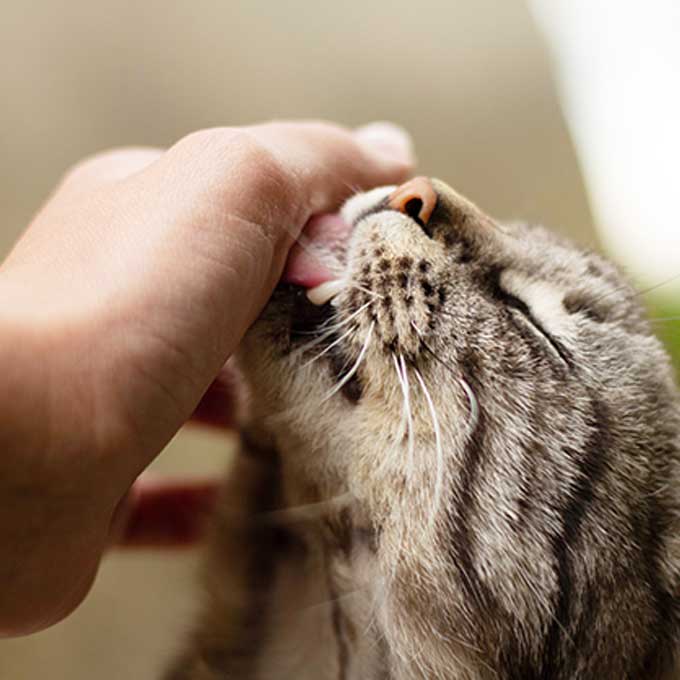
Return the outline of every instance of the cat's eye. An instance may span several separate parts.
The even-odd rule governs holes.
[[[510,294],[507,294],[505,300],[507,306],[512,309],[522,317],[532,329],[545,339],[548,345],[565,365],[571,366],[571,361],[568,352],[558,340],[538,321],[524,301]]]
[[[526,324],[537,334],[543,338],[551,349],[563,363],[569,367],[571,366],[571,360],[568,352],[563,346],[545,327],[536,317],[526,303],[514,293],[510,292],[501,286],[500,281],[500,275],[497,271],[491,274],[491,287],[494,297],[501,302],[502,302],[506,309],[512,310],[516,314],[522,318]]]

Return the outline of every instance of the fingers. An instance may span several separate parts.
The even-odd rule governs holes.
[[[352,131],[333,124],[317,122],[276,122],[241,128],[220,128],[193,133],[176,144],[166,155],[162,170],[165,181],[181,186],[184,196],[197,193],[205,197],[207,191],[213,200],[218,199],[234,220],[246,225],[259,225],[275,242],[287,234],[293,239],[312,214],[332,211],[347,197],[358,190],[386,184],[400,183],[411,173],[414,163],[410,139],[402,129],[392,124],[377,123]]]
[[[390,123],[374,123],[352,131],[332,124],[320,122],[273,123],[252,128],[253,133],[281,163],[284,168],[296,180],[298,195],[306,199],[309,215],[334,209],[348,196],[357,191],[381,185],[398,183],[404,180],[413,169],[415,163],[410,137],[402,128]]]
[[[271,194],[272,181],[263,186],[256,178],[269,179],[283,186],[286,194],[278,205],[300,208],[303,223],[312,213],[331,211],[355,191],[386,184],[401,183],[412,172],[415,162],[410,136],[401,127],[387,122],[377,122],[352,130],[325,122],[304,121],[300,122],[276,122],[240,128],[218,128],[199,131],[184,138],[169,151],[180,150],[180,166],[186,170],[185,179],[193,178],[205,183],[211,172],[196,172],[196,165],[211,166],[213,171],[222,172],[225,186],[237,188],[238,193],[260,198],[251,202],[255,206],[272,204],[271,200],[261,198]],[[146,168],[165,154],[160,148],[130,147],[101,152],[81,161],[65,174],[61,189],[90,189],[126,178]],[[244,217],[255,223],[268,222],[257,212]]]
[[[189,547],[201,539],[204,535],[208,519],[215,505],[218,496],[219,482],[215,480],[188,481],[184,480],[159,480],[149,476],[138,479],[119,506],[111,523],[111,542],[121,546],[151,548],[174,548]]]

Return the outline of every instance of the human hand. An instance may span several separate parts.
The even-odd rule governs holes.
[[[129,515],[131,498],[144,507],[139,491],[128,492],[136,479],[195,410],[279,280],[289,248],[311,214],[332,210],[354,189],[403,181],[411,169],[408,141],[392,127],[370,126],[353,133],[331,125],[312,123],[276,123],[258,126],[201,131],[185,137],[169,150],[119,150],[94,157],[71,170],[0,268],[0,362],[5,388],[0,395],[0,579],[0,633],[20,634],[46,627],[70,613],[88,592],[114,526]],[[129,499],[122,513],[121,498]]]

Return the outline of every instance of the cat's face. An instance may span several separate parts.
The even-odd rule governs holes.
[[[424,179],[427,196],[403,202],[404,189],[385,188],[354,197],[343,207],[343,218],[354,226],[345,248],[320,255],[334,260],[340,282],[336,296],[323,306],[312,305],[302,290],[281,286],[243,344],[241,360],[253,388],[254,417],[274,433],[290,480],[312,494],[294,499],[297,503],[347,495],[353,502],[352,524],[374,530],[372,563],[382,583],[398,583],[382,626],[401,656],[432,660],[426,675],[437,678],[456,655],[476,655],[481,667],[502,669],[562,667],[565,677],[590,677],[587,672],[623,677],[657,646],[680,563],[675,493],[680,426],[669,364],[658,342],[650,334],[636,295],[609,263],[557,239],[541,228],[497,223],[440,181]],[[452,629],[463,646],[441,646]],[[616,638],[616,657],[607,651]]]
[[[388,204],[395,187],[381,188],[348,200],[342,215],[354,227],[343,251],[317,253],[338,270],[339,292],[324,306],[311,305],[303,290],[281,286],[249,336],[242,354],[264,412],[280,427],[287,424],[319,454],[308,461],[309,467],[335,471],[351,493],[410,493],[440,500],[447,493],[445,479],[461,464],[466,449],[479,425],[510,442],[528,437],[561,437],[573,443],[588,428],[568,416],[580,404],[588,411],[588,391],[625,390],[658,361],[658,347],[650,337],[635,294],[610,264],[595,255],[580,252],[539,227],[498,224],[439,180],[430,181],[436,204],[426,223],[407,213],[419,211],[417,202],[408,209],[396,210]]]

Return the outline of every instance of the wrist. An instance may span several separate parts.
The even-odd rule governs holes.
[[[24,634],[46,627],[67,615],[85,595],[94,576],[105,540],[112,501],[96,482],[81,423],[72,416],[79,407],[68,407],[69,396],[60,365],[64,343],[59,333],[49,329],[50,323],[41,322],[35,309],[20,305],[0,274],[0,430],[0,579],[3,585],[0,601],[0,636]]]
[[[27,455],[45,448],[47,444],[47,428],[43,426],[51,419],[49,412],[49,401],[46,388],[49,382],[46,378],[44,358],[36,346],[33,330],[25,324],[17,320],[6,306],[8,300],[3,297],[3,302],[0,306],[0,369],[3,387],[0,391],[0,449],[3,453],[1,466],[13,464],[13,460],[19,456]]]
[[[0,478],[3,484],[11,483],[48,492],[56,486],[62,491],[69,489],[79,476],[74,469],[69,470],[68,453],[73,458],[87,449],[86,398],[75,399],[73,380],[65,360],[69,354],[83,358],[75,345],[70,352],[64,352],[65,325],[49,318],[48,308],[33,302],[28,291],[0,272],[0,373],[3,379],[0,394],[0,450],[4,453],[0,460]]]

